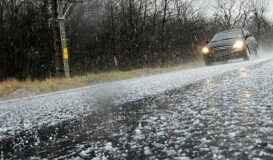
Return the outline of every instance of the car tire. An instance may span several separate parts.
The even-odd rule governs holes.
[[[212,60],[208,57],[204,57],[205,64],[208,66],[211,66],[213,64]]]
[[[249,48],[247,46],[245,52],[243,59],[246,61],[248,61],[250,58],[250,53],[251,55]]]

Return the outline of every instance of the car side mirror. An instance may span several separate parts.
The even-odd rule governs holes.
[[[207,40],[206,43],[207,44],[211,41]]]
[[[251,35],[253,34],[247,34],[245,37],[246,39],[253,36]]]

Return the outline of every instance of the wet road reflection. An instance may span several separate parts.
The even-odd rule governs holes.
[[[141,100],[114,106],[104,104],[100,107],[83,118],[79,119],[69,120],[54,126],[34,129],[23,133],[18,133],[16,137],[5,139],[0,143],[1,158],[6,159],[14,159],[18,158],[25,159],[35,158],[84,159],[177,159],[253,159],[257,158],[266,159],[273,159],[273,112],[272,108],[273,100],[273,82],[270,75],[273,75],[273,63],[268,63],[250,68],[246,68],[207,79],[202,80],[196,83],[172,90],[153,96],[144,98]]]
[[[208,78],[208,80],[207,78],[205,84],[207,88],[210,88],[213,82],[212,83],[212,78]]]
[[[242,78],[246,78],[247,76],[247,69],[244,67],[240,68],[238,71],[240,76],[238,77]]]

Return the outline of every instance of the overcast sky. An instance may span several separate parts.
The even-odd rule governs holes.
[[[273,1],[271,0],[270,3],[269,8],[268,19],[269,17],[272,21],[273,19]]]
[[[200,4],[206,4],[206,8],[209,10],[207,10],[208,14],[212,15],[214,13],[214,9],[215,1],[217,0],[200,0]],[[269,0],[268,10],[267,17],[269,20],[273,21],[273,0]]]

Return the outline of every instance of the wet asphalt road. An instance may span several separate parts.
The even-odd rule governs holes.
[[[2,136],[0,146],[0,158],[7,159],[39,159],[43,158],[50,159],[54,158],[61,159],[175,159],[183,160],[190,159],[273,159],[273,60],[269,60],[239,64],[229,64],[204,68],[207,70],[215,70],[232,67],[225,72],[210,76],[206,76],[186,84],[167,89],[141,98],[123,103],[102,103],[91,110],[85,110],[85,114],[48,125],[19,130],[11,134]],[[6,130],[1,133],[10,133]],[[5,122],[2,115],[1,121]]]

